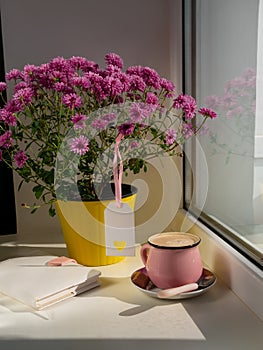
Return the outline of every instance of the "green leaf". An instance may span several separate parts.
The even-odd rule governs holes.
[[[43,149],[42,151],[41,149],[41,153],[40,151],[38,155],[42,160],[43,164],[49,165],[53,165],[54,161],[54,159],[52,151],[48,151],[47,149]]]
[[[40,185],[36,185],[38,186],[33,187],[33,189],[32,189],[35,194],[35,196],[38,200],[42,195],[44,190],[44,187]]]
[[[50,185],[52,185],[54,182],[54,169],[52,169],[49,173],[47,177],[46,178],[46,183]]]
[[[24,180],[23,180],[19,183],[18,188],[18,192],[20,190],[24,182]]]
[[[53,217],[56,215],[56,211],[53,207],[53,205],[51,205],[49,209],[49,214],[52,218]]]
[[[25,166],[24,167],[18,170],[17,171],[20,176],[25,179],[26,182],[29,182],[31,174],[31,169],[29,167]]]

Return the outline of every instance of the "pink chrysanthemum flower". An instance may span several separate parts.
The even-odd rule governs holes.
[[[105,59],[108,65],[111,65],[116,66],[121,69],[123,68],[123,62],[120,56],[114,53],[108,53],[107,55],[106,53]]]
[[[148,104],[150,104],[154,105],[158,104],[158,97],[156,96],[157,95],[151,92],[147,92],[146,96],[146,100],[144,101]]]
[[[7,114],[8,114],[8,111],[4,110],[6,109],[1,109],[0,112],[0,121],[5,122]]]
[[[220,103],[221,107],[227,110],[230,108],[234,108],[238,102],[238,97],[230,92],[226,92],[222,97]]]
[[[5,82],[0,82],[0,92],[4,91],[5,89],[6,91],[7,85]]]
[[[241,106],[239,106],[233,109],[228,110],[225,115],[228,119],[229,118],[240,115],[245,111],[243,107]],[[207,115],[207,117],[208,117],[212,118],[211,117]],[[204,116],[206,116],[205,114]]]
[[[79,96],[75,93],[71,93],[69,94],[65,94],[62,99],[63,104],[64,104],[70,108],[71,109],[75,108],[76,107],[80,107],[82,103],[82,100],[80,96]]]
[[[108,122],[108,123],[114,120],[116,117],[115,113],[111,113],[103,115],[102,119]]]
[[[58,56],[52,59],[49,64],[51,70],[57,70],[66,72],[66,71],[70,70],[71,67],[67,59]]]
[[[133,133],[134,128],[134,124],[130,123],[125,123],[119,126],[118,127],[119,132],[125,136],[130,135]]]
[[[20,82],[19,83],[15,85],[14,90],[16,92],[25,88],[29,88],[29,86],[26,82],[22,81]]]
[[[191,119],[195,116],[197,105],[196,100],[192,97],[193,96],[180,94],[174,101],[173,103],[173,107],[179,109],[183,109],[183,110],[185,113],[185,118],[187,119]]]
[[[15,163],[18,168],[22,168],[25,164],[28,158],[25,153],[21,150],[19,151],[15,154],[14,159]]]
[[[220,101],[218,97],[219,96],[213,95],[209,96],[208,95],[205,99],[205,102],[209,109],[210,108],[218,108],[218,107],[220,103]]]
[[[117,116],[113,113],[109,113],[104,115],[99,119],[92,121],[91,126],[95,129],[99,131],[106,129],[109,125],[116,117]]]
[[[104,100],[106,96],[105,97],[105,93],[103,89],[104,81],[103,77],[96,73],[90,72],[84,75],[90,80],[91,86],[91,92],[95,94],[95,95],[98,99],[100,101]]]
[[[208,108],[202,107],[204,108],[200,108],[198,111],[199,113],[205,117],[207,117],[213,119],[217,117],[216,111],[215,113],[213,110],[212,110]]]
[[[30,64],[28,64],[24,66],[23,75],[24,80],[28,82],[30,82],[35,76],[38,70],[38,67],[34,65]]]
[[[168,129],[166,132],[166,145],[171,145],[175,142],[176,138],[176,133],[174,129]]]
[[[167,79],[163,78],[160,79],[160,84],[161,88],[165,89],[165,90],[170,92],[174,91],[175,87],[174,83],[171,81]]]
[[[108,66],[107,64],[106,70],[109,74],[114,76],[115,75],[119,74],[121,71],[121,70],[118,66],[110,64]]]
[[[141,108],[139,103],[134,103],[131,108],[130,111],[131,120],[135,123],[141,123],[143,118],[144,118],[143,111],[143,109]]]
[[[21,102],[23,104],[28,105],[32,100],[32,96],[33,98],[34,93],[32,89],[28,87],[26,87],[17,91],[14,95],[14,101],[19,104]]]
[[[63,92],[67,91],[67,85],[63,82],[56,82],[54,85],[54,89],[59,92]]]
[[[3,109],[0,109],[0,121],[1,121],[5,122],[7,118],[9,113],[12,113],[10,112],[5,108],[1,108]]]
[[[137,102],[133,103],[130,109],[130,111],[131,121],[135,123],[141,123],[143,119],[147,118],[150,114],[154,110],[151,105],[146,104],[144,103]]]
[[[108,76],[104,78],[103,83],[103,89],[106,95],[110,97],[114,97],[122,93],[123,91],[123,85],[119,79],[111,76]]]
[[[0,135],[0,147],[7,149],[7,148],[11,147],[13,141],[12,137],[11,139],[12,134],[11,130],[6,131],[3,135]]]
[[[49,74],[50,70],[50,65],[48,63],[44,63],[37,67],[36,73],[39,78],[42,77],[43,77]]]
[[[10,126],[16,126],[17,124],[17,120],[16,116],[12,113],[8,113],[7,117],[6,118],[5,123]]]
[[[15,80],[21,77],[21,73],[22,74],[20,70],[16,69],[12,69],[11,71],[6,74],[6,80],[10,80],[14,79]]]
[[[7,102],[5,106],[6,111],[13,113],[19,112],[23,107],[23,106],[20,108],[18,108],[18,104],[15,100],[11,100]]]
[[[131,77],[128,75],[120,71],[117,75],[118,79],[119,79],[123,86],[123,92],[126,92],[130,90],[130,81]]]
[[[137,66],[130,66],[126,71],[127,74],[130,75],[136,75],[141,76],[143,68],[143,67],[139,65]]]
[[[83,135],[80,136],[75,138],[74,137],[70,146],[70,150],[75,153],[80,155],[84,155],[89,149],[89,140]]]
[[[51,71],[50,74],[49,78],[51,81],[58,82],[60,81],[65,83],[67,82],[66,75],[65,73],[60,71],[54,70],[55,71]]]
[[[195,100],[192,96],[186,95],[185,96],[185,103],[184,101],[183,109],[185,113],[185,118],[187,119],[191,119],[195,116],[197,105],[197,104]]]
[[[143,67],[141,74],[141,76],[146,84],[147,86],[151,86],[155,88],[155,89],[159,89],[160,87],[160,77],[158,73],[153,69],[149,67]]]
[[[146,85],[143,79],[139,76],[135,75],[131,75],[130,78],[129,85],[129,89],[132,90],[144,91],[146,87]]]
[[[77,76],[72,78],[72,83],[73,85],[83,87],[85,89],[87,89],[91,87],[91,82],[89,78],[87,77],[89,76]]]
[[[181,94],[175,99],[174,99],[173,103],[173,107],[179,109],[183,108],[185,101],[185,96],[182,94]]]
[[[132,141],[130,145],[130,149],[132,150],[133,149],[138,148],[139,145],[138,142],[134,141]]]
[[[10,112],[5,109],[1,109],[0,112],[0,121],[4,121],[3,122],[10,126],[14,126],[17,125],[17,120],[15,116],[12,112]]]
[[[99,67],[98,64],[85,58],[77,56],[73,56],[73,57],[69,59],[69,62],[72,67],[78,69],[82,70],[84,72],[94,71],[95,72],[97,71]]]
[[[94,120],[91,124],[91,126],[97,130],[102,130],[106,128],[108,124],[108,121],[104,119],[96,119],[98,120]]]
[[[182,133],[183,135],[186,139],[192,137],[194,134],[194,129],[192,124],[190,124],[184,123],[182,127]]]
[[[74,129],[83,129],[85,127],[85,123],[87,119],[87,116],[82,114],[75,114],[71,119],[71,120],[74,125]]]

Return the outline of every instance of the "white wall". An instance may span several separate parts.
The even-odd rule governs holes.
[[[4,43],[4,50],[6,71],[15,68],[22,68],[26,64],[41,64],[56,56],[84,56],[104,66],[104,57],[107,52],[116,52],[124,58],[125,67],[139,64],[153,67],[162,75],[174,81],[180,92],[181,88],[181,0],[56,0],[0,0]],[[47,241],[59,239],[59,224],[57,218],[53,219],[49,218],[44,209],[33,215],[20,207],[20,203],[32,200],[30,186],[25,186],[20,192],[16,194],[19,236],[25,239],[30,239],[33,233],[35,241]],[[181,192],[181,183],[179,178],[177,193],[169,193],[169,199],[172,204]],[[170,174],[171,180],[176,184],[178,175]],[[149,174],[148,179],[155,178]],[[139,237],[140,242],[145,238]]]

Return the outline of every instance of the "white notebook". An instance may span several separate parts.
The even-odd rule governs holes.
[[[22,257],[10,259],[0,262],[0,292],[34,308],[39,310],[86,291],[99,285],[99,279],[100,271],[95,269],[77,264],[71,264],[60,266],[48,266],[47,263],[55,256],[34,256],[30,257]]]

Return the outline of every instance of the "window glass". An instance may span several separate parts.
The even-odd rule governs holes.
[[[188,145],[187,152],[192,152],[195,174],[191,189],[192,197],[186,192],[186,205],[197,213],[202,212],[201,218],[216,229],[222,235],[234,244],[258,264],[262,266],[263,258],[263,79],[263,3],[259,0],[201,0],[194,2],[195,8],[192,7],[192,44],[194,48],[190,64],[192,69],[191,86],[186,86],[186,90],[194,91],[199,105],[204,105],[215,110],[218,115],[217,119],[210,122],[208,128],[195,144],[194,148]],[[186,18],[189,22],[190,7],[186,6]],[[189,167],[186,166],[186,181],[189,181]]]

